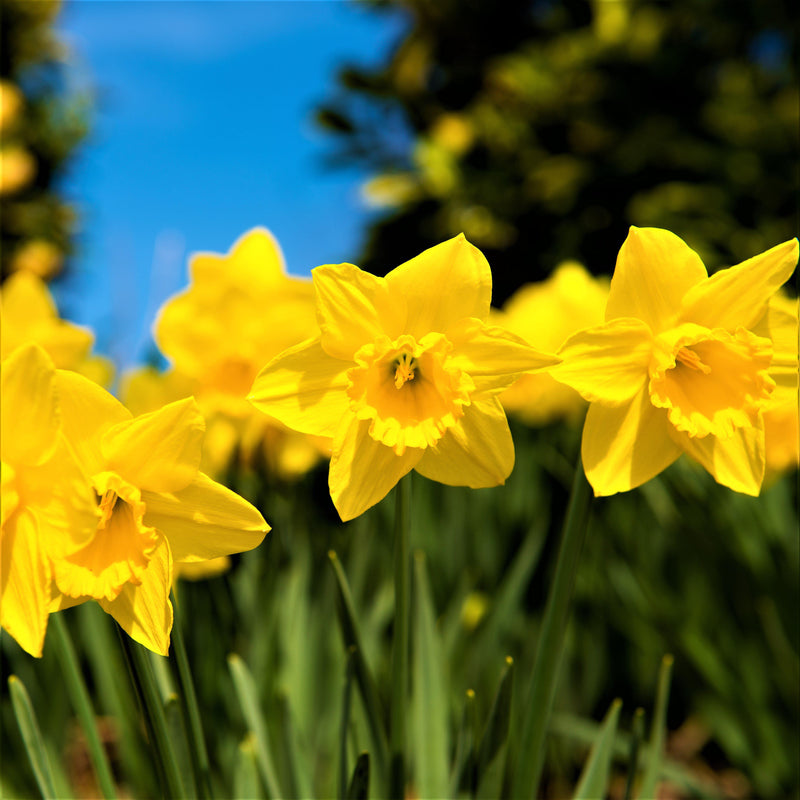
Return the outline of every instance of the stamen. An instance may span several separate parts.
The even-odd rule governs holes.
[[[414,380],[415,376],[416,360],[410,353],[403,352],[395,362],[396,366],[394,381],[396,388],[399,389],[408,381]]]
[[[119,498],[115,491],[109,489],[100,497],[98,494],[98,505],[102,515],[98,527],[104,527],[111,518],[116,504]]]
[[[694,370],[699,370],[704,374],[708,374],[711,372],[711,368],[702,362],[696,352],[686,347],[681,347],[676,354],[676,360],[688,367]]]

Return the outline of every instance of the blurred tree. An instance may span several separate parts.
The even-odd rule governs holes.
[[[629,224],[670,228],[697,250],[710,268],[733,264],[795,235],[796,218],[798,95],[792,67],[796,57],[790,8],[781,0],[687,0],[677,3],[631,0],[487,0],[379,0],[370,4],[377,11],[406,13],[407,30],[383,67],[373,71],[346,67],[340,74],[340,88],[317,117],[337,138],[331,162],[365,165],[377,175],[365,188],[366,199],[387,211],[371,228],[360,264],[381,274],[430,245],[462,231],[485,252],[493,268],[497,305],[523,282],[542,279],[563,259],[580,259],[594,272],[611,272]]]
[[[62,270],[65,255],[69,253],[75,221],[74,211],[59,195],[59,181],[87,129],[88,107],[86,100],[69,95],[64,85],[63,64],[64,50],[52,29],[61,3],[56,0],[0,0],[0,198],[0,278],[5,279],[13,270],[29,270],[48,280]]]

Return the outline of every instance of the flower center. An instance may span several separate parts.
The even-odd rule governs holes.
[[[426,447],[435,445],[446,431],[464,414],[463,407],[470,404],[469,396],[474,387],[473,379],[450,363],[451,344],[443,334],[430,333],[417,341],[413,336],[403,335],[393,341],[384,335],[364,346],[355,355],[356,367],[348,371],[349,384],[347,392],[353,410],[359,419],[371,419],[370,435],[402,455],[407,447]]]
[[[669,419],[676,428],[694,437],[715,436],[728,439],[739,428],[757,426],[760,413],[775,385],[767,373],[772,357],[772,343],[740,328],[734,335],[724,330],[709,330],[693,324],[684,324],[658,338],[650,368],[650,400],[655,406],[667,409]]]
[[[119,595],[126,583],[141,584],[142,576],[159,541],[159,532],[142,524],[146,509],[139,490],[112,472],[103,472],[95,476],[92,481],[97,499],[100,516],[94,536],[86,545],[74,553],[53,563],[57,587],[67,596],[114,600]]]

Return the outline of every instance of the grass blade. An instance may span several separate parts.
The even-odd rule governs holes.
[[[471,787],[474,782],[475,765],[476,731],[477,727],[474,690],[468,689],[465,695],[465,702],[450,779],[450,790],[447,796],[456,798],[464,787]]]
[[[255,736],[249,732],[240,743],[238,747],[234,771],[234,797],[243,800],[262,800],[264,796],[257,763]]]
[[[667,654],[663,657],[659,673],[655,707],[651,730],[648,757],[641,787],[637,796],[643,800],[656,796],[656,787],[660,775],[664,753],[664,744],[666,733],[666,713],[668,702],[671,673],[674,660],[672,655]]]
[[[505,664],[479,747],[477,753],[477,777],[475,795],[482,798],[499,797],[501,792],[512,706],[513,682],[513,658],[506,657]]]
[[[634,715],[630,748],[630,753],[628,761],[628,773],[625,787],[624,800],[630,800],[633,796],[633,788],[638,768],[639,753],[644,734],[644,710],[641,708],[637,708]]]
[[[615,737],[622,703],[621,699],[617,699],[613,701],[591,750],[579,780],[574,796],[574,800],[601,800],[606,796],[606,792],[614,750]]]
[[[367,800],[369,793],[370,767],[370,760],[368,752],[362,752],[357,759],[346,796],[347,800]]]

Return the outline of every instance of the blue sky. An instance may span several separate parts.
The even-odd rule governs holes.
[[[225,252],[243,232],[257,225],[268,226],[280,241],[290,272],[304,275],[317,264],[355,260],[369,213],[358,192],[367,176],[355,170],[331,172],[322,166],[322,156],[331,144],[312,124],[313,108],[334,92],[336,70],[344,64],[373,65],[381,63],[403,32],[404,19],[370,12],[344,0],[196,1],[74,0],[63,7],[58,32],[70,49],[68,79],[76,89],[90,88],[96,102],[91,132],[72,168],[64,189],[80,211],[81,229],[73,272],[54,286],[62,314],[97,331],[97,350],[110,354],[123,369],[139,361],[149,352],[149,326],[162,301],[185,285],[187,254],[198,251]]]

